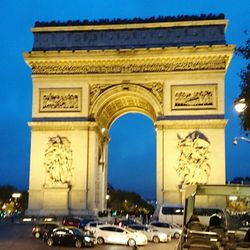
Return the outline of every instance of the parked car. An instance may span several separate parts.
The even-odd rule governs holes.
[[[97,240],[97,244],[101,245],[105,243],[116,244],[121,244],[131,246],[142,245],[146,245],[147,243],[147,238],[144,234],[140,233],[128,228],[124,228],[116,225],[111,225],[107,224],[105,225],[101,225],[96,227],[95,235]]]
[[[85,226],[85,229],[91,231],[91,232],[95,232],[95,231],[98,226],[107,224],[107,223],[100,221],[92,221],[88,222]]]
[[[136,224],[132,224],[127,227],[134,229],[133,230],[142,232],[146,236],[148,241],[151,241],[155,243],[164,242],[170,242],[171,240],[171,235],[169,235],[165,233],[158,230],[158,229],[151,226],[145,225]]]
[[[67,217],[63,219],[63,223],[61,223],[65,226],[71,226],[84,229],[86,224],[89,221],[85,221],[83,218],[77,217]]]
[[[57,245],[66,245],[70,246],[74,245],[77,248],[81,248],[82,246],[86,246],[93,247],[96,242],[95,238],[91,232],[82,230],[77,228],[59,227],[45,233],[43,238],[46,243],[50,246]]]
[[[131,219],[123,219],[121,220],[116,220],[114,223],[115,225],[122,226],[126,227],[127,226],[134,224],[136,224],[135,220]]]
[[[179,238],[182,232],[182,228],[175,224],[167,222],[153,221],[155,222],[151,222],[150,225],[156,228],[161,231],[166,233],[172,237],[176,238],[177,239]]]
[[[58,222],[52,221],[54,222],[45,221],[43,222],[41,222],[33,226],[32,231],[33,236],[38,239],[39,238],[43,237],[44,233],[45,233],[51,230],[60,226],[61,224]]]

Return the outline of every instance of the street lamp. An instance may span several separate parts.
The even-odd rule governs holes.
[[[234,102],[234,107],[237,112],[240,113],[244,112],[247,107],[246,101],[245,98],[238,98],[240,99],[236,99]]]
[[[242,140],[247,142],[250,143],[250,139],[249,139],[245,137],[234,137],[233,142],[234,145],[236,146],[238,144],[238,140]]]
[[[234,101],[234,106],[235,110],[239,113],[243,113],[246,109],[247,108],[246,99],[244,98],[239,98]],[[238,144],[238,140],[242,140],[247,142],[250,143],[250,139],[249,139],[245,137],[241,136],[242,137],[234,137],[233,142],[234,145],[237,145]]]

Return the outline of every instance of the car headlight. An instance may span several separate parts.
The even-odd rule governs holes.
[[[90,237],[86,236],[88,237],[85,237],[85,241],[90,242],[91,241]]]

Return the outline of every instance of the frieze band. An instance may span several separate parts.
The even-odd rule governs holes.
[[[30,61],[30,65],[32,69],[33,74],[99,74],[122,73],[162,72],[183,71],[206,70],[216,70],[225,69],[229,60],[230,60],[229,56],[198,56],[190,58],[183,57],[177,58],[152,59],[152,58],[137,60],[129,59],[131,60],[113,60],[83,61],[37,61]]]

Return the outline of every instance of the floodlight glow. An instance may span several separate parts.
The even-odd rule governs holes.
[[[13,193],[12,196],[12,198],[20,198],[21,197],[21,193]]]
[[[243,112],[247,107],[245,98],[241,98],[241,99],[235,101],[234,104],[235,110],[239,113]]]
[[[229,200],[232,201],[236,201],[237,200],[237,196],[229,196]]]

